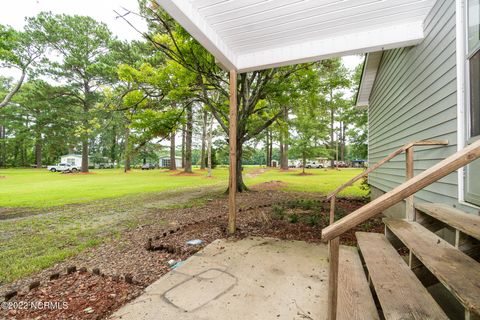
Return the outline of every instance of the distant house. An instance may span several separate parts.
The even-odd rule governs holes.
[[[82,155],[76,154],[66,154],[68,155],[61,156],[61,158],[60,162],[63,163],[67,163],[71,165],[80,166],[81,166],[82,162]],[[90,158],[89,161],[90,163]]]
[[[159,164],[161,168],[169,168],[170,166],[170,158],[169,156],[167,157],[161,157],[159,160]],[[182,166],[182,158],[180,157],[175,157],[176,166],[177,168],[181,168]]]

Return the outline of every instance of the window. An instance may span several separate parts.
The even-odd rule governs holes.
[[[480,0],[468,0],[467,13],[468,38],[467,41],[467,82],[468,88],[467,120],[467,128],[466,132],[467,138],[467,143],[471,143],[475,140],[480,139]],[[464,199],[466,202],[480,206],[480,181],[479,177],[480,167],[480,160],[476,160],[467,166],[465,170],[464,183]]]
[[[76,161],[75,162],[75,158],[67,158],[66,162],[71,165],[74,165]]]
[[[470,103],[469,110],[469,122],[470,134],[469,138],[480,136],[480,0],[468,0],[468,48],[469,70],[469,99]]]
[[[480,136],[480,51],[477,51],[470,59],[469,65],[470,73],[469,71],[470,81],[470,137],[475,137]]]

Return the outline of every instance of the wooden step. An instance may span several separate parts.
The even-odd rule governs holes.
[[[431,203],[423,203],[415,205],[416,209],[424,213],[453,227],[458,230],[475,238],[480,240],[480,216],[475,215],[466,213],[462,211],[451,207],[445,204]]]
[[[448,319],[448,318],[402,258],[392,246],[383,234],[375,233],[357,232],[356,235],[359,247],[366,264],[369,275],[382,308],[385,319]]]
[[[423,264],[464,306],[467,310],[476,315],[480,314],[480,264],[473,259],[463,253],[447,242],[425,228],[416,222],[408,222],[404,220],[387,218],[383,221],[389,229],[402,241]]]
[[[351,320],[373,320],[380,319],[360,258],[357,249],[354,247],[341,246],[339,256],[339,279],[337,313],[337,319]]]

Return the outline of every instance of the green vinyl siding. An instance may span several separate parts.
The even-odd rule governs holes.
[[[449,146],[415,147],[415,175],[430,167],[457,151],[456,67],[455,18],[455,0],[438,0],[424,23],[425,39],[417,46],[384,51],[374,86],[369,99],[369,161],[371,165],[379,161],[387,155],[410,141],[425,139],[445,139],[449,141]],[[414,198],[419,202],[438,202],[458,205],[458,174],[453,173],[417,193]],[[401,154],[369,176],[370,185],[385,192],[389,191],[405,181],[405,154]],[[470,207],[463,207],[467,211],[472,211]]]

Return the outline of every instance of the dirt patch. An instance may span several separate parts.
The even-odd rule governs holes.
[[[263,183],[257,184],[253,186],[252,187],[253,190],[278,190],[288,185],[284,182],[280,181],[269,181]]]
[[[39,208],[18,207],[0,207],[0,221],[2,220],[6,220],[18,218],[26,217],[38,214],[45,213],[46,209]]]
[[[98,174],[95,172],[83,172],[77,171],[79,172],[72,172],[64,171],[62,172],[61,173],[61,174],[72,175],[85,175]]]
[[[0,179],[6,179],[6,176],[0,176]]]
[[[6,311],[6,315],[12,318],[20,319],[99,319],[99,315],[105,316],[117,309],[126,302],[132,299],[140,293],[141,289],[139,286],[127,283],[120,279],[87,273],[82,273],[76,272],[64,276],[54,281],[51,281],[42,286],[32,290],[26,294],[23,294],[9,301],[11,307]],[[14,308],[15,303],[20,302],[23,304],[43,302],[52,303],[51,307],[35,308],[33,304],[31,308]]]
[[[302,176],[309,176],[314,175],[312,173],[302,172],[295,175]]]
[[[190,173],[182,171],[180,172],[171,174],[173,175],[171,176],[201,176],[200,174],[194,173]]]
[[[246,174],[246,177],[250,178],[254,178],[266,172],[267,171],[269,171],[265,168],[260,168],[256,169]]]

